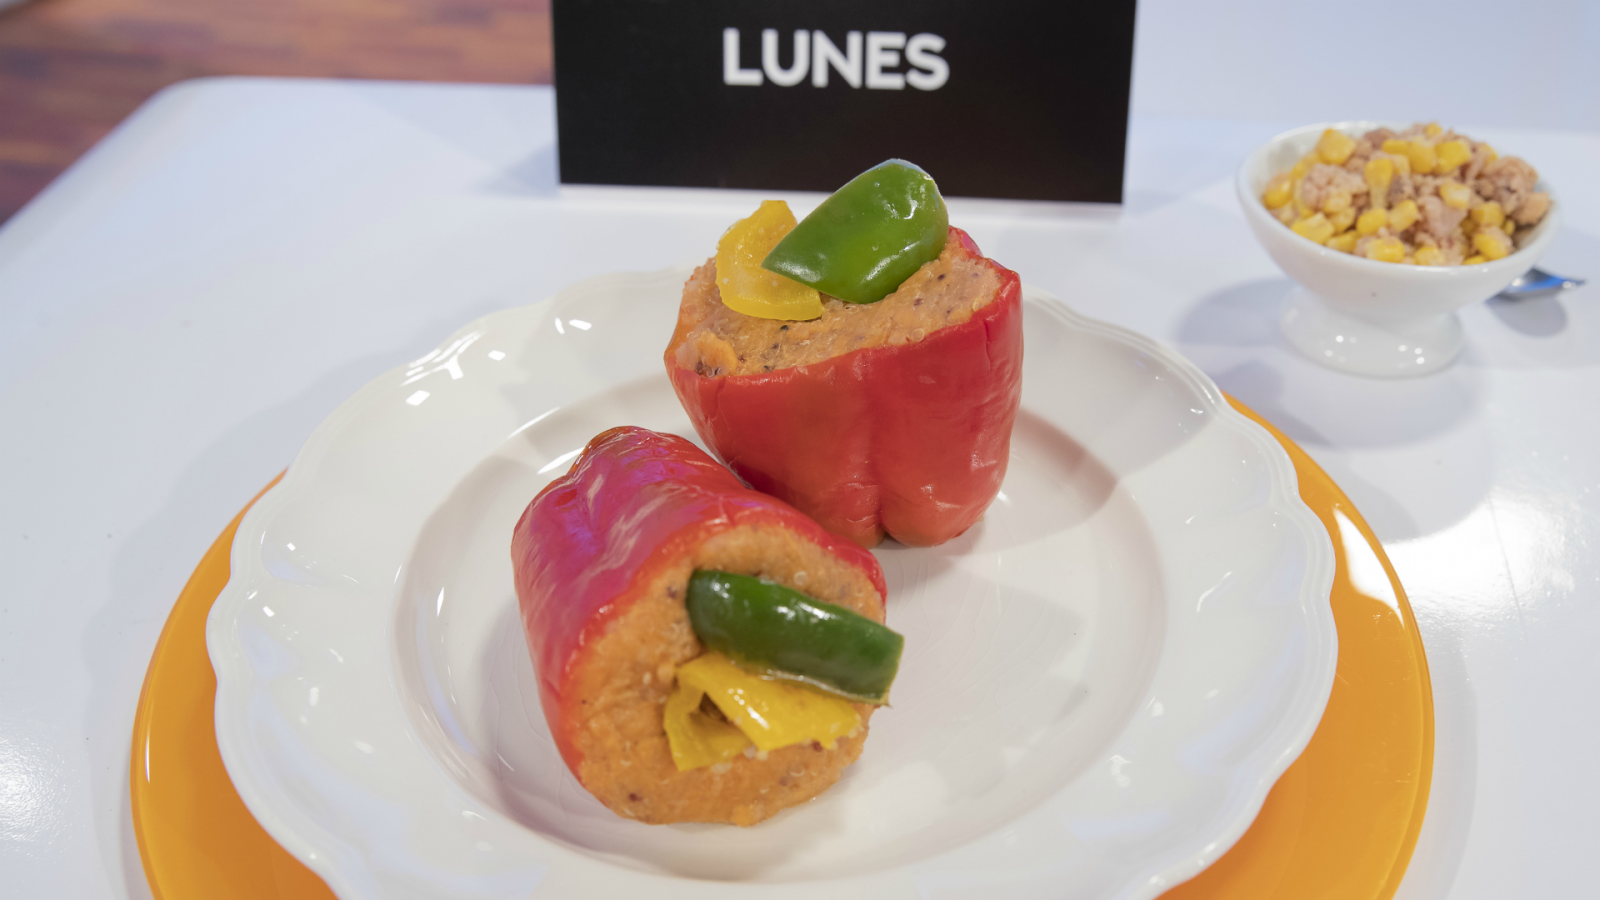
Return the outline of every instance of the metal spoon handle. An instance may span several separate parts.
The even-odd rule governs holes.
[[[1586,283],[1585,279],[1571,278],[1546,272],[1536,267],[1516,279],[1499,294],[1511,298],[1547,293],[1575,288]]]

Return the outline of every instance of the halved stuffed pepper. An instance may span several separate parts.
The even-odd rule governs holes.
[[[787,504],[749,489],[688,440],[637,428],[617,428],[594,437],[568,473],[552,482],[530,504],[515,528],[511,547],[517,594],[547,722],[562,757],[582,785],[615,813],[647,823],[724,822],[748,826],[823,792],[859,756],[874,707],[885,702],[900,656],[901,637],[883,626],[885,584],[872,554],[827,532]]]

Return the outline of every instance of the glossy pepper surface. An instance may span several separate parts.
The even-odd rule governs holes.
[[[684,598],[693,630],[703,644],[748,668],[777,679],[795,681],[856,702],[885,704],[903,649],[903,637],[885,626],[845,608],[820,601],[785,586],[750,576],[710,570],[694,572]]]
[[[810,364],[745,375],[710,377],[675,364],[676,336],[663,358],[678,396],[701,438],[749,485],[793,504],[830,531],[870,548],[887,534],[913,547],[935,545],[959,535],[975,523],[999,491],[1006,470],[1011,432],[1020,400],[1023,348],[1020,280],[1015,273],[985,258],[965,231],[951,227],[947,242],[1000,274],[999,294],[964,323],[935,330],[919,342],[864,348]]]
[[[862,173],[833,193],[778,241],[761,263],[761,267],[850,303],[874,303],[893,292],[922,265],[938,256],[946,243],[949,224],[947,208],[933,179],[923,170],[902,160],[889,160]]]
[[[596,435],[566,474],[556,479],[534,498],[514,529],[511,549],[522,620],[534,663],[543,708],[556,746],[574,773],[581,762],[574,739],[583,719],[569,684],[587,650],[665,568],[672,567],[708,538],[741,525],[776,525],[806,539],[866,574],[881,599],[887,593],[881,568],[870,553],[829,533],[787,504],[744,487],[735,476],[686,439],[627,426]]]

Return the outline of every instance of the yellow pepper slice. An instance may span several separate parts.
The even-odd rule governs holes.
[[[764,201],[753,214],[730,227],[719,240],[715,259],[717,283],[723,304],[738,312],[755,317],[790,320],[807,320],[819,317],[824,312],[820,293],[814,288],[762,268],[760,264],[776,244],[796,226],[796,220],[785,201]]]
[[[678,690],[687,689],[707,695],[732,724],[760,750],[767,751],[803,742],[816,741],[831,749],[839,737],[846,736],[860,725],[860,719],[853,705],[847,701],[789,682],[765,679],[741,668],[720,654],[709,652],[679,667],[677,672]]]
[[[743,752],[752,743],[739,729],[699,710],[705,691],[690,687],[681,681],[665,703],[664,723],[674,764],[680,772],[728,761]]]

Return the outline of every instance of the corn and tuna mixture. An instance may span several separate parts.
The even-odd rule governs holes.
[[[1500,157],[1489,145],[1432,124],[1418,124],[1398,133],[1382,127],[1355,138],[1331,129],[1324,132],[1315,147],[1286,172],[1273,176],[1262,195],[1263,203],[1272,214],[1298,234],[1339,251],[1380,261],[1431,266],[1473,265],[1506,257],[1547,213],[1551,202],[1548,193],[1534,190],[1539,175],[1531,165],[1518,157]]]

